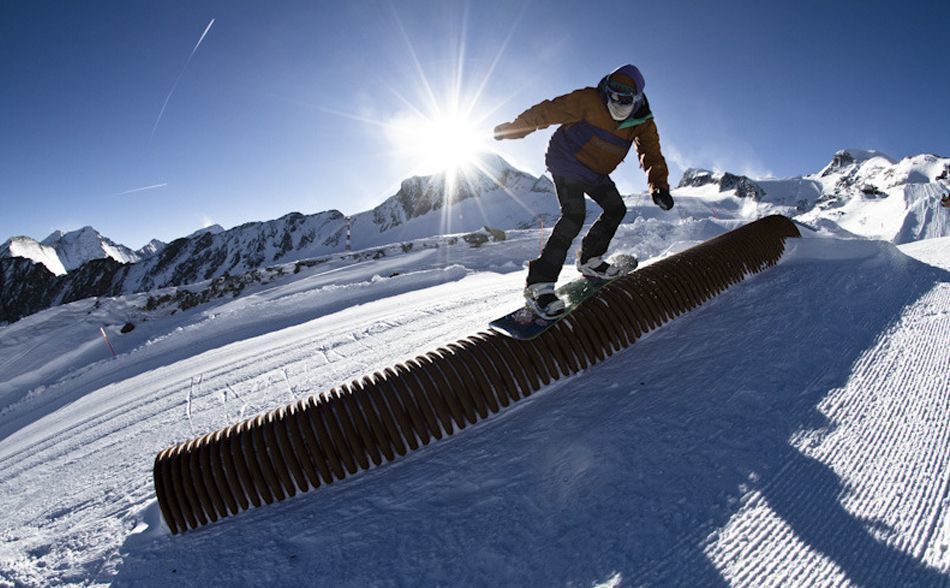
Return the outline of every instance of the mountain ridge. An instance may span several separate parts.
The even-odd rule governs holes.
[[[107,239],[90,226],[70,233],[54,232],[41,243],[27,237],[13,237],[0,248],[0,321],[9,322],[48,307],[92,296],[111,296],[238,276],[273,265],[311,259],[352,249],[361,250],[433,236],[477,231],[487,227],[504,230],[553,225],[560,213],[552,182],[546,176],[534,177],[511,166],[501,156],[485,154],[472,174],[417,176],[405,179],[397,192],[372,209],[348,216],[335,209],[308,215],[292,212],[273,220],[249,222],[226,230],[216,224],[166,244],[155,239],[136,253]],[[901,243],[950,234],[950,216],[939,205],[940,197],[950,189],[950,159],[930,154],[915,155],[897,161],[879,152],[849,149],[838,151],[826,167],[812,174],[782,179],[753,179],[743,175],[692,168],[685,171],[674,195],[708,200],[735,197],[739,202],[727,206],[753,207],[748,214],[784,214],[842,235],[867,237]],[[61,254],[68,262],[56,264]]]
[[[336,209],[309,215],[293,212],[272,220],[246,223],[228,230],[213,226],[155,248],[153,254],[133,260],[108,253],[127,252],[116,247],[67,272],[39,271],[33,267],[43,260],[12,261],[17,257],[0,257],[0,320],[8,322],[44,308],[92,296],[109,296],[183,285],[252,272],[274,264],[305,260],[350,249],[359,250],[443,234],[475,231],[486,226],[513,228],[534,224],[539,218],[547,219],[557,215],[557,201],[553,196],[553,184],[545,178],[535,178],[512,167],[499,156],[484,156],[472,173],[452,177],[446,174],[407,178],[398,192],[373,209],[348,217]],[[89,226],[77,232],[86,244],[100,234]],[[49,247],[62,243],[68,234],[53,233]],[[23,280],[32,282],[29,287],[17,286]],[[99,243],[112,243],[101,237]]]

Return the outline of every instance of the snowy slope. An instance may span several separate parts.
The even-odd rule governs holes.
[[[504,308],[518,304],[523,261],[538,252],[539,231],[523,230],[474,250],[461,242],[355,263],[343,257],[252,287],[241,298],[216,300],[184,312],[143,311],[145,295],[79,302],[43,311],[0,329],[0,560],[0,584],[241,585],[641,585],[950,585],[950,413],[946,333],[950,331],[950,240],[945,238],[896,247],[883,241],[839,240],[824,231],[793,243],[782,262],[657,331],[589,371],[560,382],[486,421],[398,461],[274,506],[257,509],[175,538],[162,528],[150,481],[154,453],[174,442],[207,432],[478,331]],[[615,248],[646,259],[665,256],[742,224],[753,211],[731,196],[718,201],[683,195],[669,214],[629,198],[630,211]],[[105,324],[120,357],[111,360],[97,330]],[[138,327],[126,336],[117,331],[129,319]]]
[[[888,240],[899,243],[950,235],[950,217],[939,205],[940,198],[950,190],[950,159],[924,154],[896,161],[880,153],[854,150],[846,150],[838,153],[832,163],[811,179],[821,185],[823,195],[813,210],[801,217],[805,222],[823,218],[832,220],[846,230],[868,237]]]

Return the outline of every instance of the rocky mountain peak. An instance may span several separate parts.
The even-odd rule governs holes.
[[[403,181],[398,192],[372,211],[374,224],[383,232],[448,205],[454,206],[467,200],[500,190],[515,192],[549,192],[553,189],[549,180],[545,178],[536,178],[515,168],[497,154],[481,153],[472,164],[465,169],[426,176],[414,176]]]
[[[684,171],[677,188],[692,187],[700,187],[718,182],[713,171],[701,168],[689,168]]]
[[[225,229],[221,225],[217,224],[213,224],[197,230],[185,237],[185,238],[190,239],[199,237],[204,234],[208,233],[212,235],[216,235],[225,232]]]
[[[9,239],[0,246],[0,258],[12,258],[17,257],[26,259],[43,266],[55,275],[64,275],[66,271],[54,248],[44,245],[29,237],[23,236],[17,236]]]
[[[151,239],[148,243],[138,250],[136,252],[140,258],[146,258],[155,255],[160,254],[167,244],[157,239]]]
[[[71,271],[94,259],[110,258],[122,263],[128,263],[137,261],[141,258],[136,252],[125,246],[114,242],[101,234],[93,226],[85,226],[80,229],[67,232],[59,230],[55,231],[42,241],[42,245],[52,248],[67,271]]]
[[[677,188],[694,187],[701,187],[709,185],[717,185],[719,192],[735,191],[736,196],[743,198],[750,198],[757,201],[762,199],[766,192],[759,184],[746,176],[733,174],[728,172],[716,172],[699,168],[689,168],[684,173]]]
[[[896,160],[881,152],[873,150],[866,150],[850,148],[837,151],[828,165],[819,172],[819,177],[825,177],[837,173],[847,173],[848,171],[870,160],[877,158],[881,158],[887,163],[892,165],[896,163]]]

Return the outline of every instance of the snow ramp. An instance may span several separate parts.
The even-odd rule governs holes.
[[[534,340],[518,341],[492,331],[481,332],[330,390],[165,449],[155,457],[153,474],[157,498],[166,524],[174,534],[202,526],[250,508],[277,502],[383,464],[452,434],[494,414],[552,382],[587,369],[631,345],[647,333],[703,303],[750,276],[776,264],[785,250],[785,239],[801,236],[792,220],[778,215],[766,217],[652,264],[610,284],[572,314]]]

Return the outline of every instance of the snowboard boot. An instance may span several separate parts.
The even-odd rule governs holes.
[[[527,307],[538,316],[544,319],[551,320],[559,318],[565,311],[565,305],[563,301],[555,295],[555,282],[541,282],[526,286],[524,293]]]
[[[579,252],[576,266],[579,272],[585,277],[603,280],[611,280],[620,276],[620,271],[617,267],[610,264],[605,261],[600,257],[593,257],[582,263],[580,254]]]

